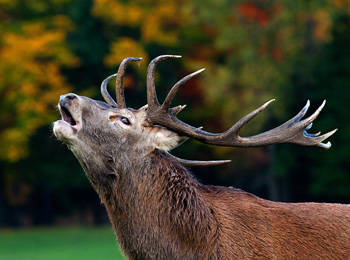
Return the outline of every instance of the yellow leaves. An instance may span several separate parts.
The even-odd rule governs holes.
[[[127,3],[111,0],[95,0],[92,12],[94,15],[102,18],[106,23],[114,25],[127,26],[139,29],[140,33],[137,37],[143,44],[148,43],[155,43],[175,46],[179,41],[179,29],[185,22],[185,16],[181,9],[182,1],[151,1],[139,0]],[[122,56],[118,60],[128,56],[117,50],[121,45],[125,49],[126,40],[123,38],[111,46],[111,56],[114,60],[108,57],[105,59],[107,65],[116,64],[116,56],[120,52]],[[143,46],[139,43],[129,41],[131,44],[127,51],[133,51],[130,56],[135,56],[135,53],[144,53]]]
[[[14,162],[23,157],[28,153],[27,147],[26,147],[28,139],[23,134],[20,129],[8,129],[1,132],[0,133],[0,137],[2,149],[0,149],[0,158],[5,159],[11,162]]]
[[[159,20],[159,17],[154,16],[150,16],[145,19],[144,25],[143,23],[142,28],[142,39],[146,42],[153,42],[165,44],[170,45],[174,45],[177,43],[178,37],[177,33],[174,31],[166,31],[163,27],[162,29],[162,25]]]
[[[314,29],[313,33],[316,40],[322,43],[331,41],[331,31],[333,28],[334,17],[338,16],[340,12],[347,15],[350,15],[350,0],[331,0],[314,12],[312,16],[314,24]]]
[[[29,82],[25,82],[19,86],[19,92],[25,95],[31,95],[31,96],[35,95],[38,91],[38,90],[35,85]]]
[[[27,59],[29,60],[33,59],[46,58],[54,56],[60,60],[65,66],[77,66],[78,60],[65,50],[63,44],[65,37],[65,31],[53,30],[49,31],[45,29],[43,24],[37,23],[23,26],[23,32],[20,34],[10,32],[3,35],[5,48],[1,49],[1,59],[3,59],[10,63],[20,65]]]
[[[149,10],[148,14],[145,18],[141,31],[142,37],[146,42],[156,42],[171,45],[178,43],[178,28],[184,24],[184,17],[181,13],[180,7],[180,3],[175,1],[167,1],[163,2],[151,10]]]
[[[350,6],[350,1],[348,0],[333,0],[334,3],[337,7],[342,8],[349,8]],[[349,9],[348,11],[350,11]]]
[[[27,154],[27,144],[30,136],[40,127],[46,124],[50,124],[55,118],[55,106],[59,95],[70,91],[71,87],[66,82],[60,71],[63,66],[72,67],[78,65],[78,60],[67,48],[65,43],[66,33],[70,20],[59,15],[53,24],[51,29],[47,29],[44,24],[37,22],[23,25],[19,33],[10,32],[6,32],[1,35],[3,44],[0,48],[0,95],[4,98],[0,105],[0,125],[3,126],[0,133],[0,142],[2,145],[0,149],[0,159],[7,160],[13,162],[19,159]]]
[[[117,42],[112,43],[111,48],[111,52],[105,57],[104,61],[107,66],[112,67],[118,67],[123,59],[127,57],[139,57],[143,59],[137,63],[133,62],[128,66],[134,66],[138,64],[139,68],[142,61],[142,64],[148,64],[149,59],[147,54],[139,43],[130,38],[125,37],[119,38]],[[133,85],[133,81],[127,74],[124,79],[124,87],[127,87]],[[141,67],[145,69],[145,66]]]
[[[63,30],[63,32],[69,31],[73,29],[76,29],[74,23],[67,17],[63,15],[57,15],[53,17],[53,21],[52,21],[54,28],[61,30]]]
[[[14,0],[0,0],[0,5],[9,5],[14,6],[16,3],[16,1]]]
[[[313,17],[314,17],[315,23],[314,35],[316,39],[320,42],[324,42],[330,39],[330,32],[332,25],[330,14],[327,10],[323,9],[321,9],[316,12]]]
[[[97,16],[101,17],[109,23],[114,24],[122,25],[137,26],[142,22],[143,18],[143,12],[142,8],[136,5],[126,5],[114,0],[95,0],[95,4],[92,10],[92,13]]]
[[[143,62],[148,63],[148,56],[147,54],[139,43],[131,39],[132,38],[122,37],[124,38],[119,38],[118,41],[112,44],[110,54],[105,57],[105,63],[109,66],[114,66],[119,65],[122,60],[126,57],[139,57],[143,58]]]

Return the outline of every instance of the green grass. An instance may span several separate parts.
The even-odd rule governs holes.
[[[87,260],[112,260],[125,259],[118,247],[115,236],[111,228],[83,228],[79,227],[69,228],[46,228],[18,230],[0,230],[0,260],[78,260],[82,259]]]

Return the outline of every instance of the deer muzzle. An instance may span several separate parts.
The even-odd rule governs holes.
[[[61,95],[59,102],[58,107],[62,117],[62,119],[55,122],[54,125],[53,130],[56,137],[61,140],[64,141],[71,139],[81,128],[81,113],[79,105],[79,96],[72,94]]]

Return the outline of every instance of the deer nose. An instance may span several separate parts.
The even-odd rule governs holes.
[[[59,104],[62,106],[70,105],[73,101],[77,99],[77,96],[74,94],[68,94],[60,96]]]

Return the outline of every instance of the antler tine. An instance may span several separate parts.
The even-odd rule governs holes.
[[[321,111],[325,104],[325,100],[322,104],[312,115],[305,119],[301,120],[305,115],[311,103],[308,101],[302,110],[295,116],[283,124],[271,130],[249,137],[243,137],[239,136],[239,132],[243,126],[264,110],[273,100],[269,101],[243,118],[231,127],[228,131],[219,134],[215,134],[207,132],[189,125],[176,118],[176,113],[182,109],[181,106],[169,109],[172,100],[179,86],[203,70],[200,70],[189,75],[175,84],[168,94],[162,106],[160,106],[155,94],[154,77],[154,73],[155,65],[160,61],[166,58],[179,57],[177,56],[164,55],[159,57],[152,61],[149,67],[148,80],[148,110],[147,110],[149,121],[153,124],[157,124],[164,126],[181,135],[186,136],[207,144],[222,146],[253,147],[279,143],[292,143],[309,146],[314,145],[324,148],[329,148],[331,143],[321,143],[330,136],[335,133],[335,130],[320,136],[318,134],[308,134],[307,130],[311,128],[310,124],[314,121]]]
[[[276,100],[274,98],[263,105],[246,116],[244,117],[223,134],[226,137],[223,139],[229,139],[230,137],[241,138],[243,139],[241,140],[249,140],[244,138],[246,137],[241,137],[237,134],[244,125],[245,125],[256,116],[265,109],[268,105],[274,101]],[[308,99],[307,103],[301,111],[295,116],[284,124],[284,125],[288,123],[299,121],[306,113],[310,105],[310,103]],[[256,136],[260,138],[265,137],[260,134]],[[268,133],[266,132],[265,131],[264,135]],[[264,139],[260,139],[264,141],[266,140]],[[270,130],[271,131],[275,129]]]
[[[272,99],[261,106],[244,117],[235,124],[227,131],[223,133],[224,139],[225,137],[227,138],[230,136],[234,136],[237,138],[239,137],[238,133],[243,126],[245,125],[260,113],[269,105],[276,100],[274,99]]]
[[[321,136],[317,134],[309,134],[306,132],[310,127],[311,122],[318,116],[325,104],[325,100],[322,104],[311,116],[303,120],[301,120],[306,113],[311,103],[308,101],[304,108],[294,117],[278,127],[254,136],[248,137],[242,137],[238,136],[238,130],[258,113],[255,112],[261,113],[261,108],[265,108],[271,101],[264,104],[264,105],[247,116],[247,120],[244,118],[234,125],[230,130],[225,133],[221,134],[221,139],[215,144],[222,145],[248,147],[268,145],[268,144],[285,143],[291,143],[308,146],[316,145],[323,148],[328,148],[331,146],[330,142],[326,144],[320,143],[324,140],[336,132],[336,129]],[[255,114],[252,117],[251,114]]]
[[[110,95],[107,90],[107,85],[110,80],[114,77],[118,75],[116,74],[114,74],[108,77],[102,82],[101,87],[101,93],[105,100],[109,105],[118,107],[117,103],[116,103]]]
[[[316,145],[322,148],[327,149],[331,148],[331,144],[329,141],[325,144],[321,142],[326,139],[335,133],[338,129],[335,129],[323,135],[319,136],[320,132],[314,134],[310,134],[306,132],[312,127],[312,123],[317,117],[320,113],[326,103],[326,100],[324,100],[320,107],[310,116],[304,120],[300,121],[303,116],[305,115],[307,110],[309,106],[309,99],[306,105],[300,113],[290,120],[281,126],[292,128],[292,127],[299,128],[305,130],[297,132],[295,136],[291,137],[287,142],[291,143],[308,146]]]
[[[206,161],[188,160],[180,158],[177,157],[173,155],[168,152],[165,153],[170,156],[172,158],[177,161],[181,164],[185,166],[213,166],[220,165],[225,163],[229,163],[232,161],[230,160],[218,160]]]
[[[203,68],[186,76],[177,82],[171,89],[165,99],[162,105],[162,108],[166,110],[170,108],[171,103],[177,92],[180,86],[181,86],[187,82],[189,80],[200,73],[206,69]]]
[[[159,106],[160,105],[156,94],[155,83],[155,76],[154,74],[156,65],[161,61],[165,59],[172,58],[181,58],[181,56],[175,55],[163,55],[157,57],[151,61],[148,67],[147,74],[147,98],[148,108],[150,109],[154,109],[154,108]]]
[[[118,71],[116,75],[116,97],[117,103],[119,108],[126,108],[125,98],[124,94],[123,81],[125,73],[126,68],[128,64],[132,61],[138,61],[142,60],[142,58],[132,57],[128,57],[123,60],[120,65]]]

